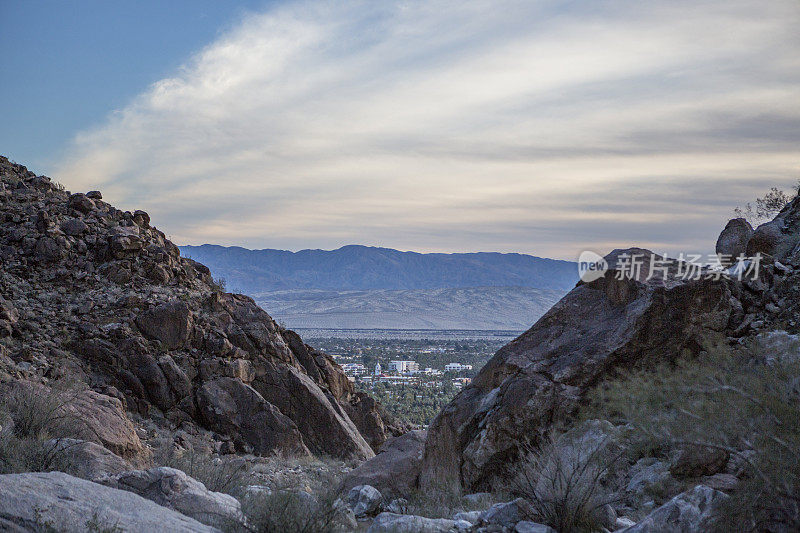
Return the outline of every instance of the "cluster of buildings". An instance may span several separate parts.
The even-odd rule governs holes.
[[[422,377],[435,377],[444,374],[441,370],[430,368],[421,369],[416,361],[408,360],[391,360],[385,373],[379,362],[371,373],[366,366],[360,363],[348,363],[341,365],[345,375],[352,381],[358,380],[364,383],[372,384],[380,382],[395,385],[408,385],[420,383]],[[450,363],[445,366],[445,372],[456,372],[472,369],[472,365],[463,365],[459,363]],[[470,382],[470,378],[457,378],[452,380],[454,386],[462,387]],[[426,381],[425,385],[430,385],[432,381]]]

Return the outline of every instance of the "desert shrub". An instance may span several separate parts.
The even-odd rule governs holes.
[[[525,498],[531,505],[529,519],[549,525],[558,531],[598,531],[603,528],[602,509],[615,501],[613,494],[604,487],[603,482],[621,457],[621,451],[611,452],[606,445],[607,436],[599,441],[580,440],[569,442],[552,434],[537,446],[528,445],[523,447],[522,459],[509,481],[515,495]]]
[[[8,391],[0,400],[0,473],[12,473],[37,471],[66,470],[67,462],[62,459],[70,444],[64,445],[63,438],[84,438],[86,429],[75,413],[68,408],[69,404],[80,390],[70,384],[57,383],[52,388],[29,386],[19,386]]]
[[[755,208],[752,203],[748,203],[743,207],[737,207],[734,211],[737,216],[746,219],[754,225],[762,221],[770,219],[779,213],[792,199],[792,197],[776,187],[772,187],[764,196],[756,199]],[[798,193],[800,193],[800,182],[798,182]]]
[[[208,490],[225,493],[240,499],[245,494],[250,477],[250,472],[247,463],[243,460],[235,458],[216,457],[206,453],[192,450],[184,450],[178,451],[171,447],[168,449],[159,451],[155,460],[157,464],[178,469],[204,484]]]
[[[406,509],[407,514],[422,516],[432,518],[448,517],[458,512],[471,510],[469,503],[464,500],[457,481],[441,480],[440,482],[428,488],[424,491],[415,490],[408,495]],[[491,504],[487,503],[482,509],[488,508]],[[399,494],[401,491],[391,491]]]
[[[333,477],[329,480],[322,483],[310,493],[295,487],[282,487],[267,491],[257,491],[246,495],[242,500],[243,511],[247,517],[250,531],[258,533],[323,533],[344,530],[340,519],[342,502],[338,498],[336,490],[338,483]]]
[[[783,356],[773,342],[767,349],[761,339],[752,340],[738,349],[718,348],[709,349],[696,359],[665,365],[652,371],[634,371],[595,391],[593,401],[594,416],[600,415],[633,424],[640,433],[671,448],[699,446],[726,451],[742,463],[744,481],[733,493],[720,516],[719,527],[723,530],[755,531],[786,528],[793,530],[800,529],[800,359],[797,355],[796,340],[786,335]]]
[[[226,292],[227,282],[224,277],[219,277],[211,280],[211,288],[217,292]]]

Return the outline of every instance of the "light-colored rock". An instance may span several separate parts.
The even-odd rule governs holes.
[[[514,528],[514,533],[557,533],[554,529],[549,526],[542,524],[529,521],[519,521]]]
[[[65,470],[74,476],[89,480],[95,480],[100,477],[109,474],[114,474],[133,469],[133,465],[129,462],[96,443],[74,439],[53,439],[45,443],[46,449],[52,450],[56,458],[59,468]]]
[[[240,504],[234,497],[227,494],[209,491],[203,484],[179,470],[167,467],[156,467],[148,470],[135,470],[107,476],[99,479],[99,483],[113,488],[132,492],[165,507],[172,509],[208,525],[222,526],[228,524],[245,523]]]
[[[9,474],[0,476],[0,529],[16,531],[56,531],[68,533],[82,533],[88,531],[118,530],[127,532],[164,531],[183,533],[210,533],[218,530],[130,492],[114,489],[59,472],[41,473]]]
[[[635,525],[635,521],[628,517],[618,517],[615,526],[614,530],[624,529]]]
[[[702,485],[698,485],[691,490],[677,495],[668,502],[656,509],[635,525],[625,529],[624,533],[649,533],[709,531],[715,519],[714,515],[720,504],[729,497],[723,493]]]
[[[387,494],[406,496],[413,490],[416,485],[425,444],[426,431],[416,430],[390,439],[385,442],[376,456],[360,465],[348,473],[343,482],[343,491],[358,485],[370,485]]]
[[[456,530],[456,521],[445,519],[434,519],[411,515],[402,515],[385,512],[377,516],[366,533],[447,533]]]
[[[360,485],[353,488],[348,492],[346,500],[347,505],[353,512],[357,519],[362,519],[370,516],[374,516],[380,509],[383,498],[381,492],[369,485]]]

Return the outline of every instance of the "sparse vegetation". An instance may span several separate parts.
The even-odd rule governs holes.
[[[32,386],[21,386],[7,392],[0,401],[0,473],[34,472],[66,469],[62,461],[65,449],[64,441],[59,439],[84,437],[85,428],[76,415],[67,407],[74,398],[78,391],[66,383],[58,383],[52,388]]]
[[[756,225],[762,221],[770,219],[776,215],[792,200],[791,196],[776,187],[772,187],[769,192],[762,197],[756,199],[754,208],[753,203],[748,203],[743,207],[737,207],[734,211],[737,217],[744,218],[749,221],[752,225]],[[797,193],[800,194],[800,180],[797,186]]]
[[[211,491],[225,493],[240,499],[245,494],[250,476],[248,464],[243,459],[218,457],[192,450],[177,451],[171,448],[167,451],[161,451],[156,461],[161,465],[181,470],[193,478],[201,482]]]
[[[242,500],[243,509],[250,525],[249,530],[258,533],[324,533],[342,530],[341,516],[342,502],[338,500],[336,489],[339,484],[334,475],[330,478],[321,482],[309,492],[300,487],[292,486],[279,487],[269,491],[256,491],[246,495]]]
[[[753,340],[740,349],[712,348],[696,359],[648,371],[635,371],[596,391],[593,409],[607,418],[630,423],[652,442],[671,448],[698,446],[725,451],[741,462],[745,480],[732,495],[721,514],[720,529],[741,531],[796,530],[800,527],[800,356],[797,340],[787,336],[782,347],[776,349],[774,339],[769,350],[761,340]]]
[[[603,509],[614,501],[614,497],[603,485],[603,481],[619,458],[619,453],[610,454],[604,439],[599,442],[581,440],[567,444],[552,433],[539,447],[527,446],[522,449],[526,459],[511,477],[511,484],[516,495],[523,497],[532,505],[529,519],[547,524],[558,531],[580,532],[599,531],[604,527],[601,516]]]
[[[218,292],[226,292],[227,284],[227,280],[223,277],[213,278],[211,284],[213,289]]]

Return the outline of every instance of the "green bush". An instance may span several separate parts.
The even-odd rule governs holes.
[[[777,529],[800,530],[800,362],[795,341],[787,336],[783,348],[776,348],[774,340],[755,339],[738,348],[711,348],[696,359],[663,366],[652,371],[634,371],[596,390],[593,397],[592,414],[633,424],[640,433],[652,442],[673,449],[688,446],[700,446],[727,451],[742,464],[744,481],[733,493],[720,516],[719,527],[723,530],[754,531]]]

